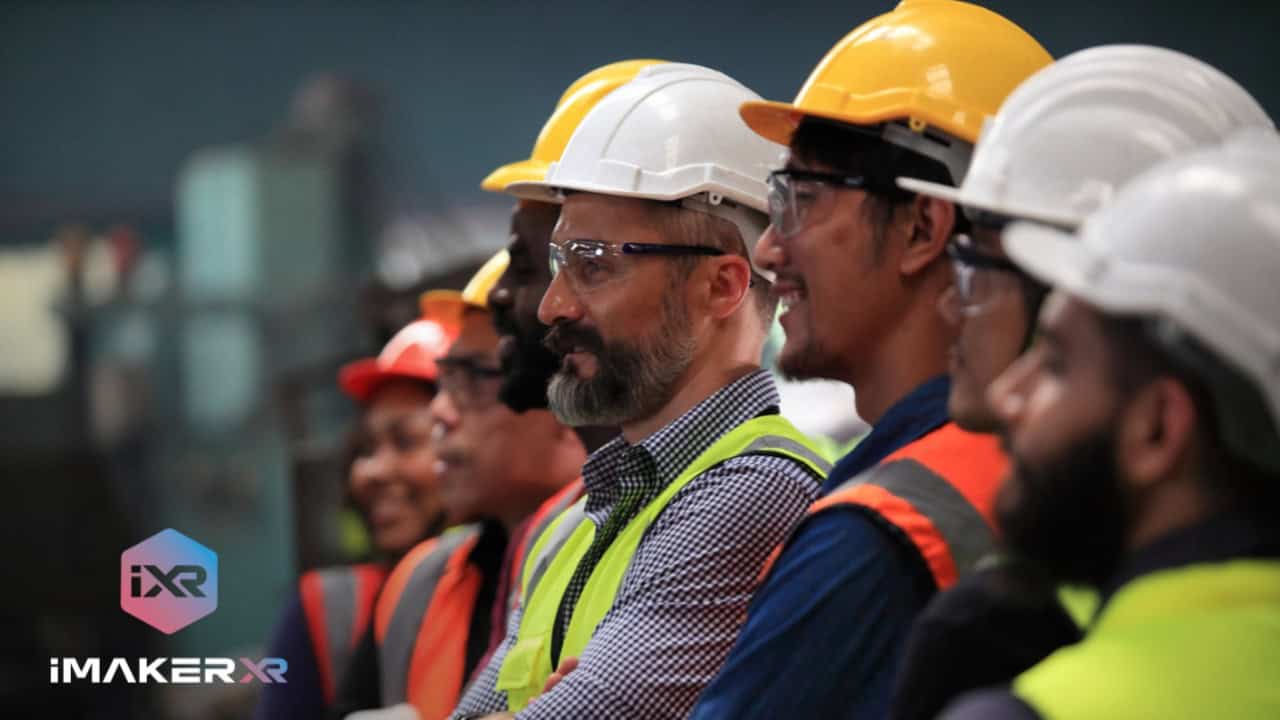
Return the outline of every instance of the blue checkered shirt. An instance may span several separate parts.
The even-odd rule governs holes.
[[[705,685],[715,676],[741,628],[763,561],[785,539],[817,496],[820,480],[795,461],[771,455],[743,455],[727,461],[699,475],[683,488],[647,530],[625,575],[614,602],[579,659],[579,667],[516,716],[524,720],[587,718],[684,718]],[[714,442],[735,427],[779,405],[779,397],[770,373],[759,369],[720,389],[676,420],[634,446],[618,438],[596,451],[582,468],[587,495],[586,514],[600,528],[626,495],[640,493],[647,503]],[[453,717],[505,711],[506,694],[494,690],[498,672],[518,632],[521,612],[511,612],[505,640],[465,694]]]

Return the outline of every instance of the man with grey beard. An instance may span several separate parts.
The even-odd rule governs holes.
[[[770,374],[758,365],[773,309],[767,280],[752,268],[747,252],[765,226],[766,170],[779,148],[752,135],[736,112],[741,102],[757,96],[727,76],[698,66],[672,64],[650,67],[604,99],[583,121],[543,183],[515,183],[506,190],[527,199],[564,203],[550,246],[552,278],[537,315],[549,328],[545,345],[563,359],[548,388],[548,407],[567,425],[619,426],[622,435],[593,453],[582,470],[587,495],[548,526],[525,560],[520,609],[512,615],[506,639],[455,711],[455,718],[505,711],[523,718],[606,717],[682,718],[725,658],[736,636],[764,561],[802,516],[827,468],[818,451],[778,413],[779,398]]]

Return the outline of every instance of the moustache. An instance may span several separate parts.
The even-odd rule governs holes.
[[[604,348],[604,342],[602,337],[592,329],[568,322],[558,322],[548,330],[543,340],[543,346],[550,351],[560,356],[565,356],[576,350],[580,350],[598,354]]]

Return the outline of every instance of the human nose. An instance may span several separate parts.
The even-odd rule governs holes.
[[[775,271],[786,263],[786,252],[780,240],[780,235],[775,226],[771,223],[760,236],[754,249],[753,260],[758,267],[770,271]]]
[[[350,474],[352,487],[357,490],[389,482],[392,474],[392,453],[387,443],[378,442],[370,452],[357,458],[351,467]]]
[[[1026,405],[1026,400],[1034,373],[1036,360],[1032,351],[1021,355],[990,384],[987,390],[987,401],[998,417],[1006,426],[1011,427],[1021,418]]]
[[[433,426],[432,434],[435,439],[456,429],[460,423],[461,418],[451,390],[441,389],[433,399],[429,407],[435,422]]]
[[[572,290],[565,276],[566,272],[559,272],[554,275],[538,307],[537,315],[540,322],[547,326],[553,326],[557,320],[579,320],[583,314],[583,309],[580,300]]]

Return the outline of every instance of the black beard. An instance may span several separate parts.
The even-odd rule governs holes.
[[[519,414],[531,409],[547,409],[547,390],[552,378],[561,365],[561,359],[542,345],[540,337],[517,334],[512,335],[516,340],[516,348],[513,354],[503,359],[502,366],[504,377],[499,392],[499,400]]]
[[[1100,586],[1114,575],[1124,551],[1124,541],[1129,521],[1129,503],[1121,484],[1115,463],[1114,427],[1105,426],[1072,444],[1051,460],[1037,465],[1012,452],[1012,476],[1006,480],[997,498],[996,518],[1007,547],[1014,553],[1038,565],[1057,580]]]

